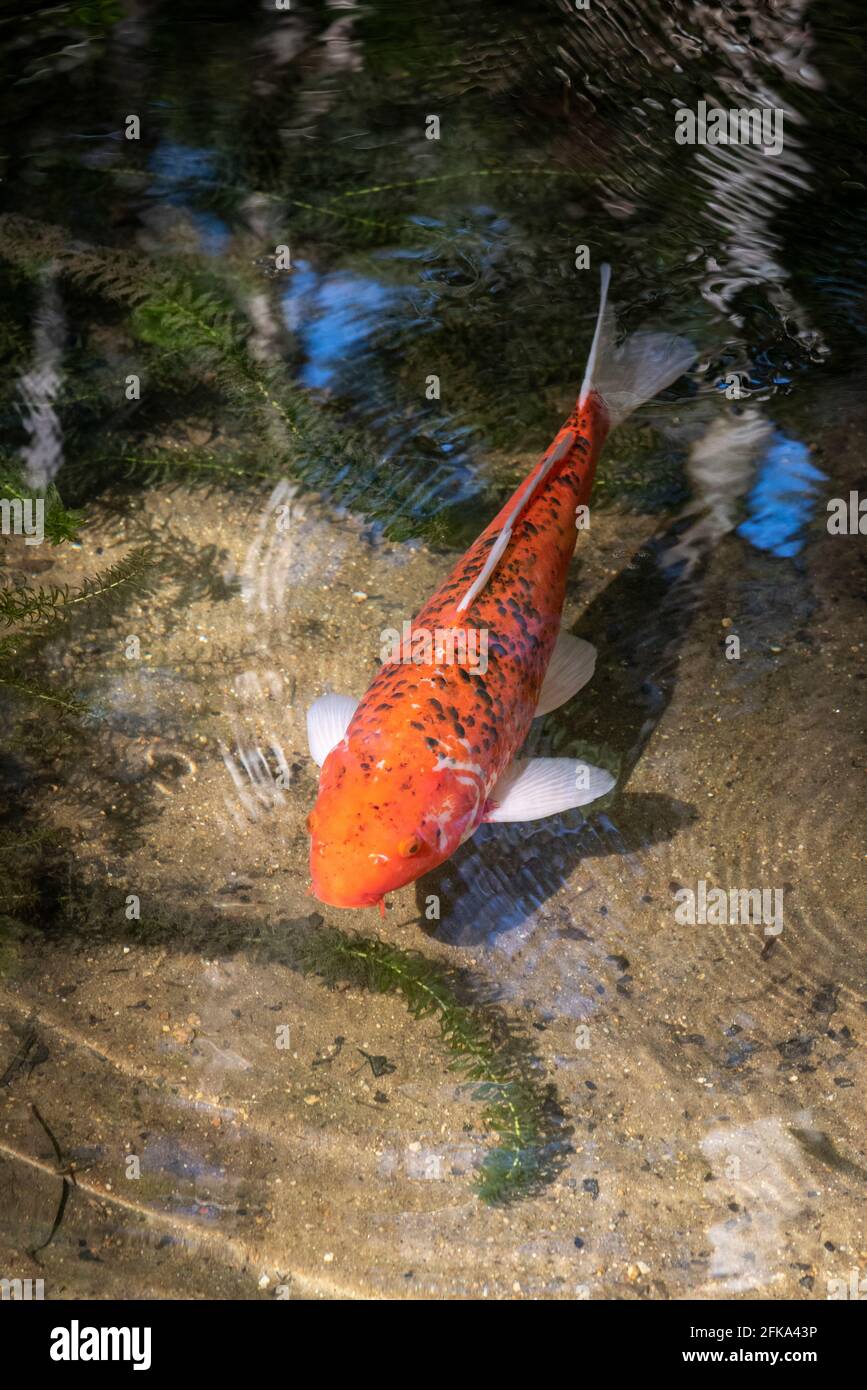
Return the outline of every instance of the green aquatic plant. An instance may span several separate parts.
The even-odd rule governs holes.
[[[122,7],[118,0],[81,0],[69,6],[65,14],[61,13],[61,21],[71,26],[81,26],[87,29],[108,30],[122,18]]]
[[[232,305],[213,288],[193,281],[206,279],[198,266],[186,264],[175,274],[146,256],[91,246],[70,239],[62,228],[7,214],[0,219],[0,259],[7,261],[16,271],[31,278],[38,277],[47,263],[78,287],[124,307],[129,313],[128,327],[139,340],[156,348],[176,370],[180,361],[201,376],[206,375],[236,403],[240,401],[284,425],[290,434],[298,432],[292,418],[292,400],[279,400],[269,387],[267,370],[258,366],[246,350],[247,327]]]
[[[112,610],[134,592],[141,593],[150,583],[155,567],[149,547],[140,547],[110,567],[87,578],[77,587],[53,584],[46,587],[15,583],[0,586],[0,628],[14,629],[0,639],[0,685],[24,697],[42,702],[69,713],[82,714],[87,707],[72,692],[46,685],[34,672],[46,642],[82,612],[101,616]]]
[[[29,488],[23,482],[16,461],[0,454],[0,501],[18,502],[43,501],[43,523],[44,537],[54,546],[63,542],[77,539],[84,520],[83,512],[65,506],[56,486],[52,482],[45,489]]]
[[[420,500],[426,478],[443,463],[435,443],[420,436],[404,449],[399,469],[378,439],[357,424],[348,424],[338,409],[294,382],[282,362],[260,363],[249,350],[250,323],[238,310],[220,276],[189,260],[175,264],[70,240],[62,228],[12,215],[0,216],[0,257],[16,274],[36,281],[47,263],[79,291],[98,295],[126,311],[125,328],[139,345],[144,365],[154,364],[164,380],[174,373],[174,391],[185,379],[190,389],[206,387],[227,405],[240,426],[255,437],[259,447],[210,452],[203,473],[207,482],[238,482],[240,467],[253,485],[264,478],[295,477],[313,491],[326,487],[335,502],[357,501],[370,519],[383,519],[401,535],[421,535],[434,514]],[[142,443],[140,425],[138,436],[111,433],[116,466],[101,439],[98,477],[103,485],[142,456],[159,456],[159,467],[166,476],[176,464],[178,476],[195,477],[189,456],[159,444]],[[81,477],[93,449],[77,439],[72,462],[60,469],[59,483]],[[116,425],[118,382],[106,380],[105,415]],[[156,428],[166,429],[161,414]]]
[[[255,457],[249,449],[214,448],[174,443],[142,446],[125,445],[110,453],[102,449],[90,453],[85,452],[64,465],[64,477],[73,487],[83,487],[95,470],[104,478],[109,476],[117,481],[134,482],[143,487],[181,484],[228,488],[249,487],[257,481],[276,481],[284,471],[269,456]]]
[[[133,552],[107,569],[87,579],[75,590],[68,585],[52,585],[48,588],[13,585],[0,589],[0,623],[7,626],[19,623],[38,624],[55,626],[66,618],[72,610],[83,604],[91,606],[110,602],[113,596],[120,591],[143,587],[152,567],[151,557],[145,549]]]
[[[436,1017],[443,1039],[454,1056],[450,1067],[471,1085],[474,1098],[483,1102],[482,1123],[500,1139],[482,1162],[473,1186],[480,1198],[488,1204],[505,1203],[537,1192],[558,1168],[565,1141],[558,1123],[559,1111],[548,1089],[539,1080],[530,1050],[518,1028],[493,1006],[467,1000],[467,978],[417,952],[406,950],[382,940],[317,923],[294,931],[295,964],[305,973],[316,974],[332,987],[342,983],[376,993],[400,995],[414,1018]]]
[[[482,1103],[482,1125],[499,1140],[480,1164],[472,1187],[485,1204],[504,1204],[537,1194],[561,1169],[568,1150],[570,1133],[552,1085],[543,1080],[543,1071],[521,1026],[481,992],[468,974],[388,942],[324,924],[319,914],[268,924],[155,905],[146,919],[129,921],[124,914],[125,890],[84,879],[54,832],[24,817],[16,831],[0,826],[0,975],[16,968],[29,933],[58,925],[85,936],[122,936],[137,943],[164,946],[181,941],[186,949],[214,954],[248,952],[321,981],[330,988],[341,986],[400,997],[414,1019],[434,1018],[452,1057],[450,1068]]]

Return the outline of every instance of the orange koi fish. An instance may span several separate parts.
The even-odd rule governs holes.
[[[575,409],[531,472],[408,626],[401,659],[385,661],[361,701],[327,693],[313,703],[307,718],[310,752],[321,768],[318,797],[308,820],[312,890],[322,902],[340,907],[384,906],[384,895],[412,882],[448,859],[484,822],[529,821],[592,803],[615,785],[610,773],[569,758],[516,759],[534,720],[572,698],[592,677],[596,654],[591,644],[559,631],[568,571],[577,536],[576,509],[588,505],[599,455],[609,431],[639,405],[675,381],[694,360],[695,350],[686,339],[639,332],[615,349],[613,313],[606,306],[610,269],[603,265],[601,303],[584,378]],[[429,635],[458,633],[458,651],[485,651],[485,663],[447,660],[444,640],[431,648]]]

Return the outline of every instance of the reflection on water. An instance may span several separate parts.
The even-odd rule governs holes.
[[[168,141],[157,146],[150,162],[154,180],[147,193],[153,204],[184,208],[198,234],[199,240],[198,248],[204,255],[220,255],[228,249],[231,232],[225,221],[214,213],[201,211],[192,206],[197,195],[206,199],[216,180],[216,152],[205,148],[195,148]]]
[[[19,451],[28,487],[43,489],[54,479],[63,461],[63,440],[61,423],[56,408],[56,401],[62,385],[62,363],[67,324],[53,269],[50,265],[43,273],[38,290],[38,298],[33,317],[32,360],[28,371],[22,375],[18,384],[21,423],[30,440]]]
[[[696,153],[696,168],[711,190],[703,214],[727,232],[720,254],[709,258],[703,294],[737,328],[744,328],[744,317],[735,308],[742,291],[760,286],[768,295],[785,327],[811,352],[822,351],[822,336],[808,326],[805,311],[788,288],[790,273],[781,260],[782,243],[773,225],[785,204],[809,193],[813,170],[801,153],[797,130],[804,122],[795,105],[781,94],[775,77],[812,90],[822,90],[825,82],[809,61],[813,37],[803,23],[807,0],[795,0],[776,11],[755,9],[752,17],[766,63],[759,65],[744,47],[735,18],[701,6],[703,34],[710,47],[727,58],[726,66],[712,74],[723,107],[774,111],[784,133],[782,148],[771,157],[764,149],[747,144],[732,148],[722,145],[703,148]]]
[[[781,557],[794,556],[804,547],[803,530],[816,509],[820,485],[826,476],[810,462],[808,449],[803,443],[786,437],[782,432],[775,430],[772,443],[760,462],[756,482],[747,499],[749,519],[740,525],[739,532],[758,547]]]
[[[0,1236],[24,1249],[51,1206],[52,1171],[33,1144],[32,1095],[72,1150],[94,1161],[45,1261],[98,1245],[96,1293],[270,1296],[276,1284],[319,1295],[608,1297],[823,1296],[827,1277],[848,1277],[865,1165],[857,1092],[865,989],[858,889],[863,869],[852,778],[862,657],[854,550],[819,526],[825,497],[858,486],[867,267],[856,133],[867,129],[856,5],[635,3],[577,11],[567,1],[359,7],[345,2],[272,8],[124,0],[120,7],[37,8],[3,59],[4,197],[23,224],[0,221],[0,411],[5,425],[0,484],[18,473],[87,512],[79,543],[8,560],[9,581],[75,587],[138,544],[154,546],[164,570],[151,595],[129,594],[113,625],[82,606],[3,700],[17,733],[2,785],[33,836],[56,835],[59,855],[24,883],[0,947],[0,1077],[28,1025],[39,1038],[9,1075],[9,1121],[0,1144]],[[568,592],[563,625],[598,648],[594,682],[530,733],[529,756],[585,756],[619,774],[618,793],[587,816],[481,829],[444,867],[394,899],[386,921],[348,914],[338,922],[468,970],[507,1032],[528,1033],[560,1164],[545,1191],[503,1215],[472,1198],[468,1180],[491,1144],[431,1022],[354,988],[332,990],[289,969],[280,951],[299,923],[334,924],[307,896],[306,827],[317,779],[306,750],[305,709],[325,689],[360,696],[376,668],[381,632],[409,618],[525,473],[570,408],[583,370],[602,259],[610,261],[623,329],[665,326],[700,345],[696,369],[611,438]],[[699,103],[782,111],[784,150],[675,144],[674,113]],[[785,930],[771,941],[756,923],[690,926],[674,920],[674,894],[699,882],[782,892]],[[50,700],[17,704],[38,675],[86,702],[87,719],[58,726]],[[142,1186],[126,1182],[118,1156],[142,1156]],[[140,140],[123,136],[130,113],[141,117]]]
[[[724,1184],[736,1194],[728,1216],[708,1230],[714,1248],[707,1274],[718,1292],[741,1293],[764,1288],[767,1296],[774,1297],[774,1284],[780,1278],[774,1265],[784,1226],[797,1217],[811,1197],[810,1176],[795,1138],[778,1118],[767,1118],[745,1126],[725,1126],[710,1132],[701,1147]]]
[[[394,291],[372,279],[338,273],[321,277],[304,262],[297,262],[290,286],[285,293],[283,305],[287,328],[300,338],[306,358],[299,377],[307,386],[321,388],[332,385],[342,364],[351,360],[377,326],[384,312],[395,299]]]
[[[772,425],[755,407],[747,407],[738,415],[717,416],[691,449],[686,468],[693,488],[693,498],[681,515],[694,518],[665,556],[668,565],[685,561],[690,571],[721,537],[735,529],[755,546],[781,557],[795,556],[803,547],[806,530],[816,512],[825,475],[810,460],[808,447]],[[744,506],[749,519],[737,524]]]

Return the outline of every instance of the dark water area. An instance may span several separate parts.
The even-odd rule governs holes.
[[[67,252],[79,239],[130,253],[132,269],[144,270],[142,256],[179,258],[190,292],[226,297],[249,316],[256,354],[280,361],[296,382],[325,396],[333,432],[352,424],[377,457],[362,467],[325,461],[302,445],[294,463],[310,481],[410,535],[436,522],[437,534],[475,534],[466,503],[506,489],[489,462],[492,450],[540,449],[574,391],[596,305],[597,275],[575,270],[576,246],[612,263],[623,328],[653,320],[694,336],[703,358],[687,390],[701,396],[705,422],[729,373],[740,373],[746,398],[806,427],[813,392],[862,361],[864,326],[864,99],[857,5],[695,6],[446,5],[432,20],[422,7],[309,6],[286,13],[227,5],[33,7],[26,23],[5,22],[4,185],[5,210],[60,230]],[[76,485],[84,496],[105,484],[104,441],[134,442],[189,406],[182,379],[128,408],[104,399],[105,358],[92,338],[100,308],[84,286],[72,326],[80,381],[63,423],[75,436]],[[784,113],[782,151],[675,144],[673,112],[703,100],[721,107],[772,107]],[[647,503],[678,496],[662,447],[628,471],[621,485]],[[7,332],[26,334],[33,297],[6,283]],[[762,524],[761,496],[753,501],[752,542],[774,546],[774,527]],[[779,455],[765,467],[790,482],[799,470]],[[291,271],[268,266],[276,245],[288,246]],[[440,400],[427,401],[424,382],[434,370],[440,379]],[[139,139],[126,139],[128,115],[139,117]],[[439,121],[439,139],[425,139],[429,113]],[[172,350],[152,323],[153,348]],[[796,533],[806,505],[782,529]]]
[[[75,0],[0,14],[0,501],[45,500],[46,541],[33,546],[4,521],[0,559],[0,1272],[18,1269],[52,1225],[56,1182],[40,1114],[83,1170],[74,1199],[41,1258],[52,1297],[309,1297],[826,1299],[830,1281],[866,1273],[864,1116],[864,529],[867,350],[867,36],[856,0],[764,3],[310,3]],[[377,668],[381,632],[412,616],[523,478],[573,407],[593,331],[605,261],[622,332],[662,327],[694,341],[696,364],[610,437],[568,590],[563,627],[597,646],[594,681],[532,728],[525,755],[586,757],[618,778],[602,803],[534,823],[484,826],[442,867],[390,898],[386,918],[324,907],[308,897],[306,820],[319,778],[306,749],[305,710],[326,689],[361,696]],[[489,1017],[491,1066],[528,1127],[518,1152],[537,1177],[513,1203],[485,1201],[498,1129],[448,1058]],[[698,888],[783,895],[781,921],[678,917],[678,895]],[[766,112],[763,143],[680,143],[677,132],[701,108]],[[400,978],[417,952],[437,972],[440,1005],[428,1015]],[[352,931],[392,952],[362,979],[345,962]]]

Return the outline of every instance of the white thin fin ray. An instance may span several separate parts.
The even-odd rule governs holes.
[[[615,779],[609,772],[578,760],[565,758],[541,758],[529,760],[515,760],[500,778],[491,793],[490,799],[493,804],[482,819],[489,822],[527,822],[557,814],[593,802],[610,791],[615,784]]]
[[[531,489],[516,501],[481,571],[457,606],[457,612],[462,612],[470,605],[485,586],[509,543],[517,519],[536,494],[553,467],[571,448],[575,439],[574,431],[570,431],[559,444],[546,455],[542,456],[545,461],[537,476]],[[581,406],[592,385],[595,366],[600,346],[606,340],[610,330],[606,328],[606,307],[611,274],[610,266],[604,262],[600,269],[601,288],[599,309],[579,402]]]
[[[344,737],[359,702],[352,697],[331,693],[319,697],[307,711],[307,729],[309,750],[315,762],[321,767],[331,751]]]
[[[560,632],[545,675],[535,715],[537,719],[564,704],[589,682],[594,672],[597,652],[591,644],[568,633]]]
[[[570,431],[547,456],[543,455],[545,461],[531,489],[515,503],[485,562],[483,568],[457,606],[457,612],[462,612],[470,605],[484,587],[497,565],[511,538],[514,526],[520,515],[532,499],[552,468],[571,448],[575,438],[574,432]]]
[[[613,338],[614,322],[612,313],[608,308],[608,292],[612,275],[609,263],[603,263],[600,268],[601,291],[598,314],[578,401],[579,409],[584,405],[588,395],[595,385],[597,362],[602,346],[606,347]]]
[[[487,583],[488,579],[496,567],[511,538],[514,523],[511,517],[500,533],[485,562],[483,568],[457,606],[457,613],[462,612],[473,602],[477,595]]]

